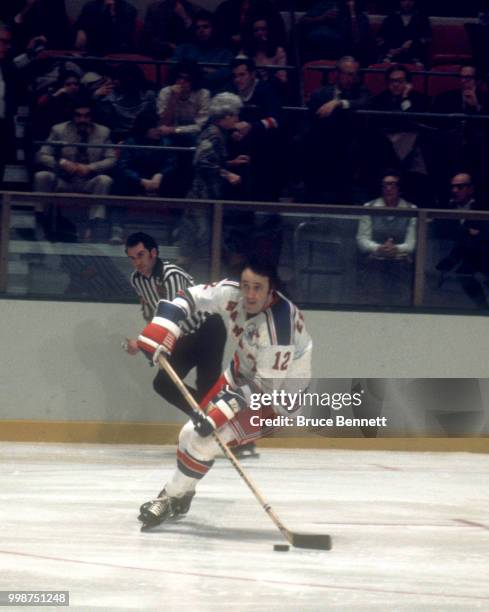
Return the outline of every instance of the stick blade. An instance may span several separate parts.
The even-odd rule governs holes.
[[[310,534],[290,533],[290,537],[289,541],[292,546],[302,548],[322,550],[331,550],[332,546],[331,536],[323,534]]]

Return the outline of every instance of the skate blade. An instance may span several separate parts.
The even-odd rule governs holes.
[[[184,518],[185,518],[186,514],[178,514],[180,515],[171,516],[166,519],[165,520],[155,524],[149,523],[145,523],[143,518],[137,517],[143,524],[140,529],[141,532],[147,532],[152,530],[155,528],[165,524],[178,522]]]

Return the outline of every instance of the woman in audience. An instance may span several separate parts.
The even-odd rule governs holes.
[[[244,43],[241,53],[254,60],[256,67],[267,65],[282,66],[287,66],[287,56],[284,48],[279,45],[277,36],[270,21],[265,17],[260,17],[253,20],[245,32]],[[268,80],[272,78],[283,84],[287,84],[287,72],[284,70],[277,70],[257,69],[258,76],[262,80]]]

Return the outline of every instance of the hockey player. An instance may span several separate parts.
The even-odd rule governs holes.
[[[179,326],[200,310],[221,315],[228,327],[228,336],[236,341],[236,350],[228,368],[200,404],[205,410],[205,416],[188,422],[180,432],[177,450],[177,469],[157,498],[142,505],[139,518],[146,527],[156,526],[168,518],[188,512],[198,482],[210,469],[220,448],[211,433],[217,429],[222,440],[231,447],[272,433],[273,427],[255,426],[257,412],[249,408],[251,393],[266,393],[283,388],[290,379],[308,380],[310,376],[312,342],[306,330],[301,312],[277,290],[277,275],[275,269],[262,262],[250,261],[243,268],[239,283],[225,280],[216,284],[192,286],[181,293],[172,301],[161,300],[152,321],[138,337],[138,347],[152,355],[156,364],[160,354],[170,356],[181,331]],[[276,407],[266,406],[260,409],[260,417],[274,417]]]

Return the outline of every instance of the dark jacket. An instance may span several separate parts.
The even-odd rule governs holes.
[[[282,119],[282,110],[281,105],[274,88],[268,82],[258,81],[251,96],[248,100],[244,101],[245,105],[240,113],[240,120],[248,122],[252,125],[252,134],[261,134],[269,130],[273,130],[280,127]],[[267,122],[270,118],[276,124],[272,127],[267,127],[263,121]]]
[[[349,102],[349,110],[359,110],[367,108],[370,97],[368,90],[362,84],[355,84],[349,91],[340,91],[339,96],[341,100],[345,100]],[[316,111],[324,104],[334,99],[336,92],[336,86],[332,85],[327,85],[314,92],[309,101],[308,106],[311,116],[316,120]],[[333,114],[334,117],[338,113],[344,113],[348,111],[341,109],[337,109]]]
[[[103,0],[90,0],[83,7],[80,15],[74,26],[74,31],[84,30],[87,36],[87,52],[96,55],[104,55],[112,53],[132,52],[134,48],[137,10],[125,0],[116,0],[116,15],[113,20],[104,5]]]
[[[159,151],[143,149],[122,149],[115,170],[115,186],[114,190],[117,194],[128,195],[135,195],[143,192],[140,183],[141,179],[149,179],[158,173],[162,173],[164,177],[174,171],[176,164],[176,160],[175,153],[164,150]],[[162,146],[167,143],[163,138],[159,141],[141,140],[136,141],[132,136],[124,142],[125,145],[156,146]]]
[[[426,111],[428,105],[425,96],[413,90],[409,94],[406,98],[398,97],[394,97],[388,89],[375,96],[371,101],[369,106],[374,110],[394,112],[419,113]],[[390,131],[410,131],[416,128],[416,120],[404,119],[396,117],[390,119],[387,117],[382,117],[378,119],[379,126]]]
[[[432,112],[439,113],[456,113],[479,114],[487,114],[489,111],[488,99],[486,95],[479,90],[477,90],[477,97],[481,107],[480,112],[476,109],[466,106],[463,100],[461,89],[457,89],[444,92],[435,97],[432,107]]]
[[[163,59],[171,56],[173,51],[173,45],[178,45],[188,40],[188,31],[181,17],[175,13],[176,0],[160,0],[150,4],[147,10],[141,40],[141,48],[142,52],[148,55],[159,59]],[[192,16],[192,8],[190,4],[184,0],[181,0],[184,7],[187,13]]]
[[[397,61],[409,62],[415,60],[427,61],[427,53],[428,43],[431,38],[431,25],[429,19],[424,15],[416,11],[413,15],[408,25],[404,25],[400,11],[387,16],[382,23],[377,36],[379,55],[379,60],[383,60],[387,55],[390,49],[395,48],[400,48],[407,40],[412,40],[413,43],[409,50],[403,51],[402,54],[393,59]]]

